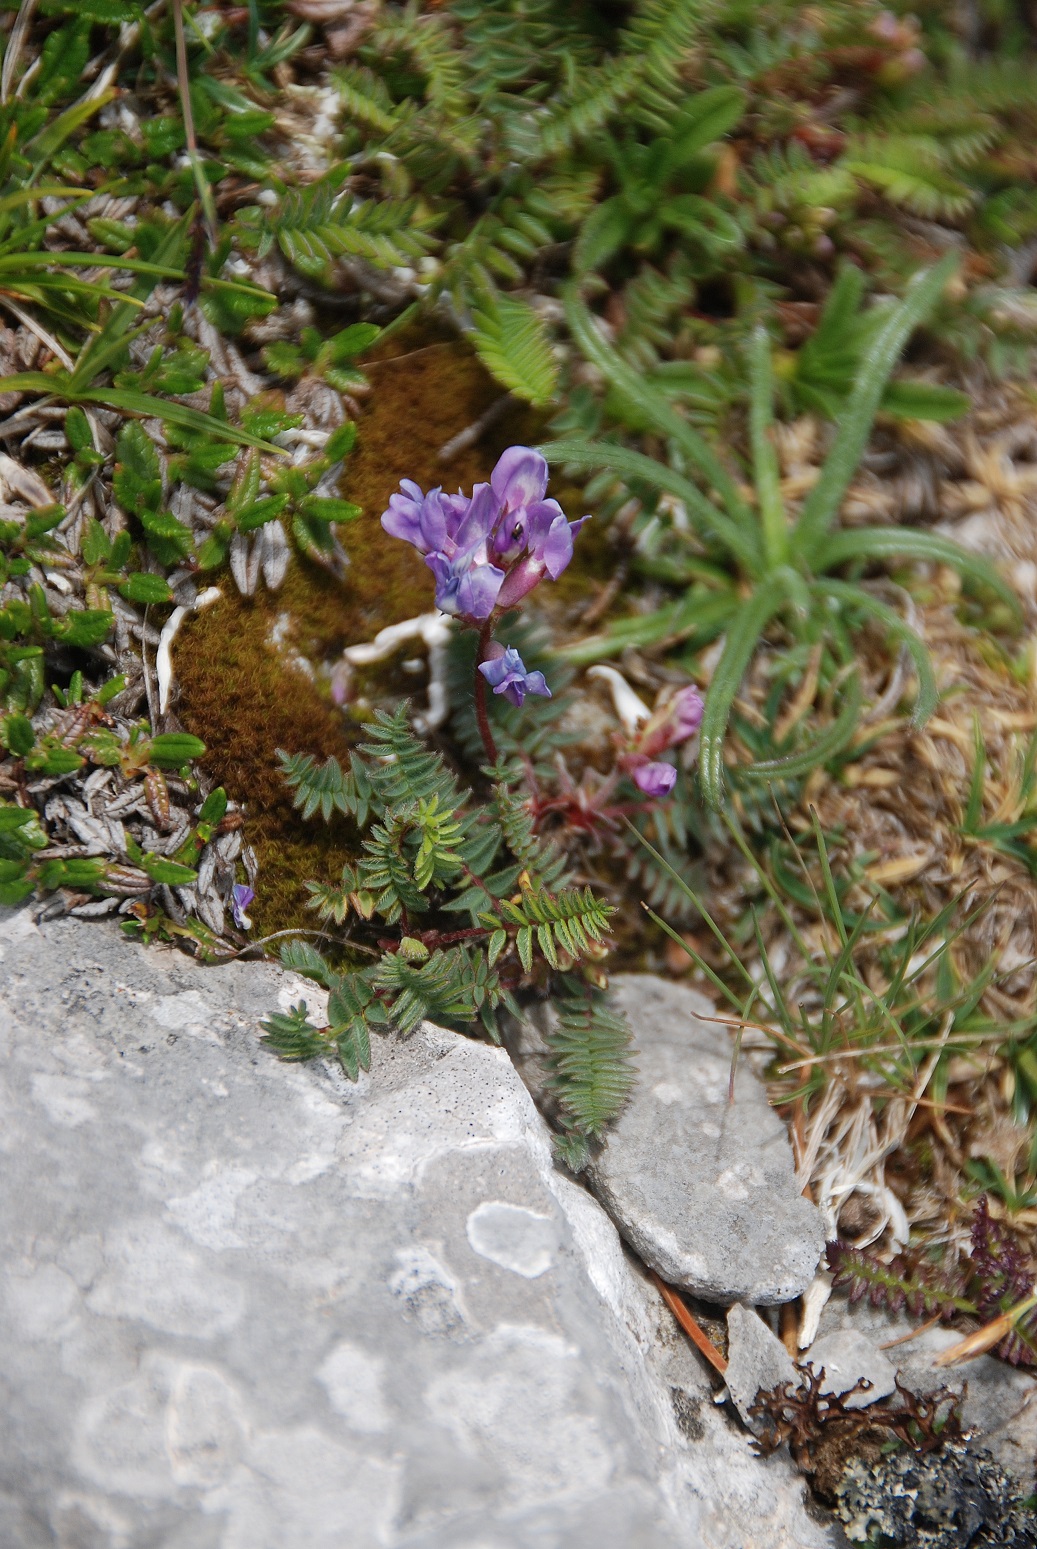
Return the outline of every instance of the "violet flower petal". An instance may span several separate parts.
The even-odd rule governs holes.
[[[526,692],[543,697],[553,697],[542,673],[538,671],[528,672],[518,651],[508,646],[502,653],[480,664],[478,669],[493,689],[494,693],[503,695],[516,706],[522,706]]]
[[[656,710],[640,730],[637,741],[637,751],[647,757],[652,758],[688,740],[700,726],[703,713],[703,703],[699,692],[693,685],[689,685]]]
[[[649,762],[634,769],[632,773],[633,780],[640,790],[650,797],[659,798],[669,795],[676,783],[677,771],[674,766],[661,762]]]
[[[432,570],[436,580],[435,603],[440,610],[451,615],[483,621],[493,612],[504,576],[504,572],[489,564],[473,564],[469,554],[456,555],[452,558],[442,553],[426,555],[426,565]]]
[[[463,517],[451,535],[459,550],[474,554],[478,550],[478,562],[485,562],[488,556],[488,545],[490,536],[498,519],[499,507],[489,484],[477,484]]]
[[[461,615],[480,621],[486,620],[494,610],[505,575],[503,571],[489,563],[468,568],[462,575],[457,592],[457,599]]]
[[[381,525],[388,534],[420,547],[421,517],[425,497],[419,486],[409,480],[401,480],[401,489],[390,497],[388,509],[382,514]]]
[[[246,911],[256,895],[254,890],[247,885],[235,883],[232,888],[231,906],[234,923],[238,929],[247,930],[251,928],[251,922],[248,917]]]
[[[548,481],[548,466],[543,456],[531,448],[513,445],[502,454],[491,474],[491,485],[498,502],[507,511],[514,511],[543,499]]]
[[[678,741],[683,742],[693,735],[698,729],[702,720],[704,708],[702,697],[695,686],[689,685],[675,696],[670,705],[678,733]]]

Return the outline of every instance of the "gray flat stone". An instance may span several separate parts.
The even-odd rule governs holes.
[[[793,1299],[811,1282],[824,1245],[822,1218],[798,1188],[786,1127],[768,1103],[765,1090],[743,1060],[739,1063],[733,1104],[728,1102],[733,1043],[724,1026],[701,1018],[713,1008],[693,990],[652,976],[630,975],[614,979],[615,998],[626,1012],[638,1049],[639,1077],[635,1092],[589,1172],[591,1185],[628,1242],[664,1279],[710,1301],[772,1305]]]
[[[36,930],[25,913],[0,918],[0,1091],[4,1186],[0,1200],[0,1544],[18,1549],[555,1549],[818,1549],[838,1539],[805,1512],[802,1483],[786,1459],[759,1460],[712,1401],[712,1383],[594,1199],[552,1168],[548,1132],[504,1052],[427,1026],[407,1041],[377,1040],[374,1073],[353,1087],[330,1067],[281,1065],[257,1044],[257,1017],[300,998],[318,1001],[314,988],[267,964],[205,968],[168,949],[143,949],[108,926],[55,920]]]
[[[811,1366],[816,1373],[823,1369],[824,1375],[820,1391],[825,1394],[844,1395],[861,1379],[867,1379],[871,1385],[869,1391],[856,1393],[846,1403],[847,1408],[860,1409],[896,1393],[895,1369],[886,1356],[863,1332],[850,1327],[835,1330],[820,1337],[801,1358],[801,1364]]]
[[[762,1423],[759,1418],[750,1416],[749,1411],[761,1391],[771,1391],[781,1383],[799,1387],[800,1380],[794,1362],[783,1344],[754,1310],[735,1303],[729,1310],[727,1316],[728,1342],[728,1366],[724,1376],[729,1396],[743,1421],[750,1429],[760,1430]]]

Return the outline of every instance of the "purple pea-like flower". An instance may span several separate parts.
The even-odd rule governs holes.
[[[574,538],[588,517],[569,523],[555,500],[541,501],[526,512],[525,553],[507,575],[498,595],[498,607],[513,606],[532,590],[546,574],[554,581],[565,570],[573,556]]]
[[[544,499],[548,475],[546,460],[530,447],[510,447],[496,463],[489,483],[476,486],[470,499],[459,493],[450,497],[437,488],[425,495],[413,481],[404,480],[381,519],[384,531],[412,544],[424,557],[436,580],[436,604],[442,611],[478,622],[486,621],[497,608],[515,605],[546,575],[556,580],[572,559],[574,537],[587,517],[569,524],[556,501]]]
[[[237,928],[243,930],[250,930],[252,923],[246,912],[255,897],[255,893],[253,889],[244,884],[235,883],[232,888],[231,908],[234,921]]]
[[[489,562],[489,541],[499,512],[490,485],[483,484],[476,487],[470,500],[464,502],[464,509],[458,517],[456,502],[464,497],[449,497],[451,504],[445,524],[445,531],[438,549],[426,553],[425,561],[436,579],[436,604],[443,612],[480,621],[487,619],[494,609],[506,572]]]
[[[677,771],[674,766],[664,762],[646,762],[633,768],[631,772],[633,781],[643,793],[652,798],[661,798],[670,794],[676,784]]]
[[[636,745],[637,751],[650,759],[686,741],[698,730],[703,714],[703,701],[696,687],[690,685],[675,694],[655,709],[638,733]]]
[[[514,705],[521,706],[527,693],[544,697],[553,697],[542,673],[538,671],[528,672],[518,651],[510,647],[505,649],[495,644],[490,648],[495,654],[479,665],[478,669],[496,694],[503,695]]]

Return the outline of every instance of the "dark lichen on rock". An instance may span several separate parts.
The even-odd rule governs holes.
[[[836,1509],[851,1542],[918,1549],[1033,1549],[1037,1542],[1037,1515],[1026,1505],[1009,1477],[988,1451],[976,1449],[968,1439],[947,1443],[939,1450],[922,1456],[909,1452],[899,1452],[870,1463],[858,1458],[849,1464],[836,1491]]]

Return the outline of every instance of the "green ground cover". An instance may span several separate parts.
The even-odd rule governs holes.
[[[423,1015],[496,1037],[499,1008],[553,989],[566,1005],[554,1051],[562,1155],[575,1167],[606,1132],[630,1082],[629,1037],[606,1007],[606,960],[696,976],[720,1001],[740,1054],[761,1060],[832,1234],[897,1260],[882,1284],[891,1300],[961,1271],[964,1327],[1023,1311],[997,1335],[1003,1354],[1032,1362],[1033,1225],[1037,1224],[1037,711],[1034,640],[1037,41],[1023,8],[666,1],[456,0],[439,3],[250,0],[239,7],[98,0],[0,4],[0,900],[81,914],[117,914],[128,931],[177,941],[208,958],[277,949],[331,993],[330,1023],[274,1018],[270,1038],[290,1058],[336,1050],[351,1076],[371,1060],[370,1027],[411,1029]],[[435,609],[430,571],[379,524],[400,479],[472,490],[510,445],[539,445],[567,516],[592,515],[566,572],[501,622],[554,697],[488,707],[493,758],[472,709],[473,635],[419,630],[365,656],[354,649]],[[705,700],[700,737],[681,741],[673,790],[662,798],[637,784],[639,722],[695,685]],[[979,1198],[997,1224],[978,1289],[969,1248]]]

